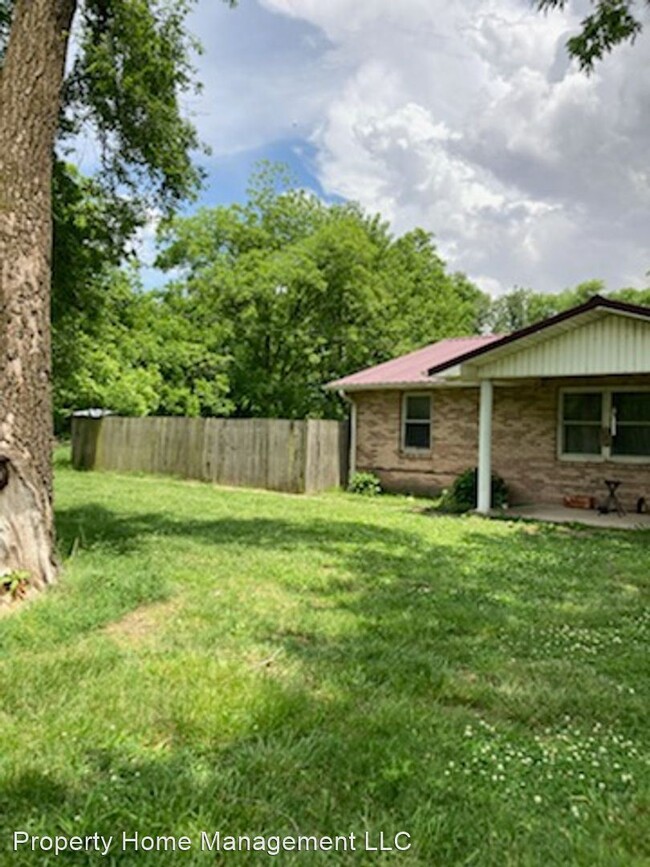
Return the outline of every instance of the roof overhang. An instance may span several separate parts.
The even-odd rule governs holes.
[[[453,387],[462,387],[479,386],[479,380],[472,382],[467,379],[458,377],[454,379],[441,376],[429,380],[419,381],[386,382],[381,383],[337,385],[333,382],[322,387],[326,390],[334,391],[344,394],[373,391],[422,391]]]
[[[414,377],[406,379],[390,379],[390,372],[397,377],[404,371],[390,371],[393,362],[385,362],[360,373],[376,372],[380,378],[373,381],[357,374],[327,383],[324,389],[346,395],[362,392],[383,391],[424,391],[446,388],[478,386],[482,379],[488,378],[500,383],[513,384],[522,379],[640,373],[650,373],[650,309],[594,295],[586,303],[502,337],[488,336],[480,339],[482,344],[453,355],[432,367],[421,366]],[[436,344],[395,360],[400,361],[432,348]],[[580,362],[580,353],[589,360],[588,364]],[[543,359],[553,356],[551,364]],[[383,374],[389,374],[387,379],[381,378]]]
[[[475,382],[481,379],[481,369],[503,358],[523,352],[543,342],[604,318],[613,316],[650,323],[650,308],[627,304],[598,296],[594,297],[584,304],[505,336],[483,347],[478,348],[453,361],[453,365],[439,365],[428,370],[429,374],[438,377],[442,375]]]

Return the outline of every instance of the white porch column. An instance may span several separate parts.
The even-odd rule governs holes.
[[[491,461],[492,425],[493,384],[491,380],[481,380],[480,389],[478,479],[477,512],[485,514],[491,510]]]

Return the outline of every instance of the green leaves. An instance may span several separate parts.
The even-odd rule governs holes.
[[[484,296],[461,275],[448,275],[428,233],[418,230],[395,240],[379,217],[369,217],[354,203],[328,205],[310,193],[282,186],[289,182],[276,167],[266,164],[253,180],[247,204],[200,211],[192,217],[171,221],[162,234],[167,246],[159,258],[160,267],[177,269],[182,275],[165,294],[165,302],[192,324],[195,335],[228,357],[227,370],[234,413],[244,415],[298,417],[342,414],[339,398],[324,392],[322,386],[329,380],[447,335],[472,333],[478,327]]]
[[[56,424],[59,430],[68,428],[71,412],[78,408],[103,407],[124,415],[161,414],[195,416],[202,414],[229,415],[233,405],[228,399],[228,378],[225,372],[226,361],[216,343],[196,333],[190,321],[171,303],[164,303],[155,294],[143,292],[133,271],[108,269],[88,287],[88,297],[93,297],[92,307],[55,318],[53,333],[54,391]]]
[[[618,44],[628,41],[633,41],[642,29],[641,21],[632,13],[635,5],[634,0],[591,0],[596,10],[581,22],[582,30],[575,36],[570,38],[567,43],[569,54],[578,60],[580,67],[588,73],[592,71],[596,61],[600,60]],[[553,8],[564,8],[567,0],[539,0],[538,7],[541,11]]]
[[[338,397],[322,390],[327,381],[446,336],[473,333],[478,329],[486,299],[463,275],[448,274],[429,234],[419,229],[394,239],[385,223],[351,203],[328,205],[304,190],[286,189],[277,168],[269,165],[256,177],[247,203],[198,212],[192,217],[166,220],[160,233],[164,246],[158,262],[178,275],[160,294],[143,293],[134,274],[115,270],[142,215],[131,200],[107,196],[100,186],[59,165],[57,172],[56,246],[54,304],[54,366],[57,421],[61,428],[72,410],[96,405],[129,414],[229,415],[302,417],[342,416],[346,411]]]
[[[584,303],[595,294],[604,294],[604,283],[599,280],[588,280],[573,288],[554,294],[535,293],[533,290],[515,287],[512,291],[493,300],[486,311],[483,318],[484,326],[493,333],[502,334],[514,331]],[[644,290],[627,288],[608,293],[608,297],[633,304],[650,306],[650,289]]]
[[[630,13],[631,4],[622,0],[600,0],[596,8],[596,12],[583,20],[581,33],[567,42],[569,53],[579,61],[581,68],[589,72],[593,70],[594,62],[599,60],[621,42],[633,41],[642,29],[641,22]]]
[[[199,182],[199,173],[191,161],[191,152],[199,147],[195,129],[181,114],[180,96],[194,89],[191,54],[199,49],[198,43],[185,31],[184,18],[192,4],[189,0],[88,0],[82,10],[79,52],[65,87],[65,114],[68,130],[77,131],[82,125],[91,124],[100,142],[104,177],[114,186],[123,187],[141,195],[144,185],[162,208],[170,209],[194,192]]]

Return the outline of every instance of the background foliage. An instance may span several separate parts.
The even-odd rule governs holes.
[[[75,28],[75,49],[64,88],[58,150],[66,154],[80,131],[98,143],[99,167],[94,178],[85,178],[60,159],[55,166],[53,185],[55,235],[52,303],[55,413],[57,429],[66,429],[72,410],[97,404],[127,414],[286,416],[341,416],[346,411],[340,399],[321,390],[324,382],[445,337],[489,331],[508,332],[581,302],[603,286],[595,280],[551,296],[520,288],[492,301],[462,274],[450,273],[436,249],[432,235],[419,228],[395,238],[379,216],[367,215],[356,203],[328,204],[294,186],[283,171],[266,164],[253,178],[247,202],[174,218],[180,203],[192,198],[202,179],[193,159],[200,143],[180,108],[184,95],[196,88],[191,56],[201,49],[185,28],[184,19],[194,0],[79,0]],[[640,28],[633,2],[593,0],[594,11],[568,48],[587,69],[614,45],[634,36]],[[138,232],[154,214],[164,216],[160,265],[169,271],[169,284],[160,292],[146,292],[141,284],[132,250]],[[8,36],[13,0],[0,0],[0,64]],[[650,304],[650,291],[620,290],[613,297]],[[562,0],[539,0],[540,9],[564,5]]]
[[[340,412],[339,398],[322,391],[323,384],[338,376],[451,334],[469,334],[478,329],[486,298],[464,276],[448,273],[429,234],[419,229],[395,239],[380,218],[367,216],[355,203],[327,204],[307,192],[278,186],[278,172],[268,165],[255,177],[246,204],[201,211],[192,217],[173,220],[165,232],[166,248],[160,257],[160,265],[178,273],[162,297],[162,304],[192,323],[194,333],[226,357],[230,396],[235,414],[295,417],[331,415]]]
[[[476,333],[487,313],[488,300],[465,276],[448,272],[429,234],[419,229],[394,238],[379,217],[366,215],[355,203],[326,204],[312,194],[291,187],[281,168],[264,164],[252,180],[247,202],[165,220],[159,265],[170,273],[170,281],[162,291],[144,292],[134,267],[116,267],[129,258],[129,242],[141,223],[129,207],[71,169],[60,165],[57,176],[56,253],[53,306],[56,419],[61,430],[73,409],[96,404],[128,414],[230,415],[302,417],[339,416],[345,411],[340,399],[323,391],[324,382],[449,335]]]
[[[309,192],[294,188],[281,167],[264,163],[252,179],[245,203],[199,210],[192,216],[167,218],[161,223],[159,264],[170,276],[163,290],[144,291],[131,247],[142,220],[125,199],[107,193],[100,182],[82,177],[71,167],[58,163],[55,175],[55,248],[53,294],[55,406],[58,430],[64,430],[74,409],[100,405],[124,414],[208,415],[274,417],[341,417],[347,410],[339,397],[323,391],[323,383],[445,337],[484,332],[507,333],[557,313],[605,291],[601,281],[592,280],[550,296],[519,287],[492,300],[460,273],[450,273],[436,249],[432,236],[419,228],[396,238],[379,216],[368,215],[354,202],[327,204]],[[636,303],[650,304],[650,290],[622,289],[609,296]]]

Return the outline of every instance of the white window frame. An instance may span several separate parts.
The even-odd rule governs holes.
[[[410,391],[403,393],[402,397],[401,418],[401,428],[400,443],[402,452],[415,455],[425,455],[431,453],[433,442],[432,421],[433,423],[433,401],[431,392],[427,391]],[[408,419],[407,414],[408,398],[413,397],[426,397],[429,401],[429,445],[426,447],[406,446],[406,428],[407,424],[428,424],[424,420],[418,419]]]
[[[600,454],[590,454],[568,453],[563,452],[564,416],[563,418],[564,395],[574,393],[598,393],[602,395],[602,412],[600,429],[608,429],[611,433],[612,411],[612,394],[650,392],[650,387],[644,386],[630,386],[618,387],[614,386],[600,387],[589,386],[585,387],[576,386],[559,389],[557,420],[557,456],[559,460],[567,462],[610,462],[626,464],[650,464],[650,456],[633,456],[612,454],[610,444],[602,445]]]

